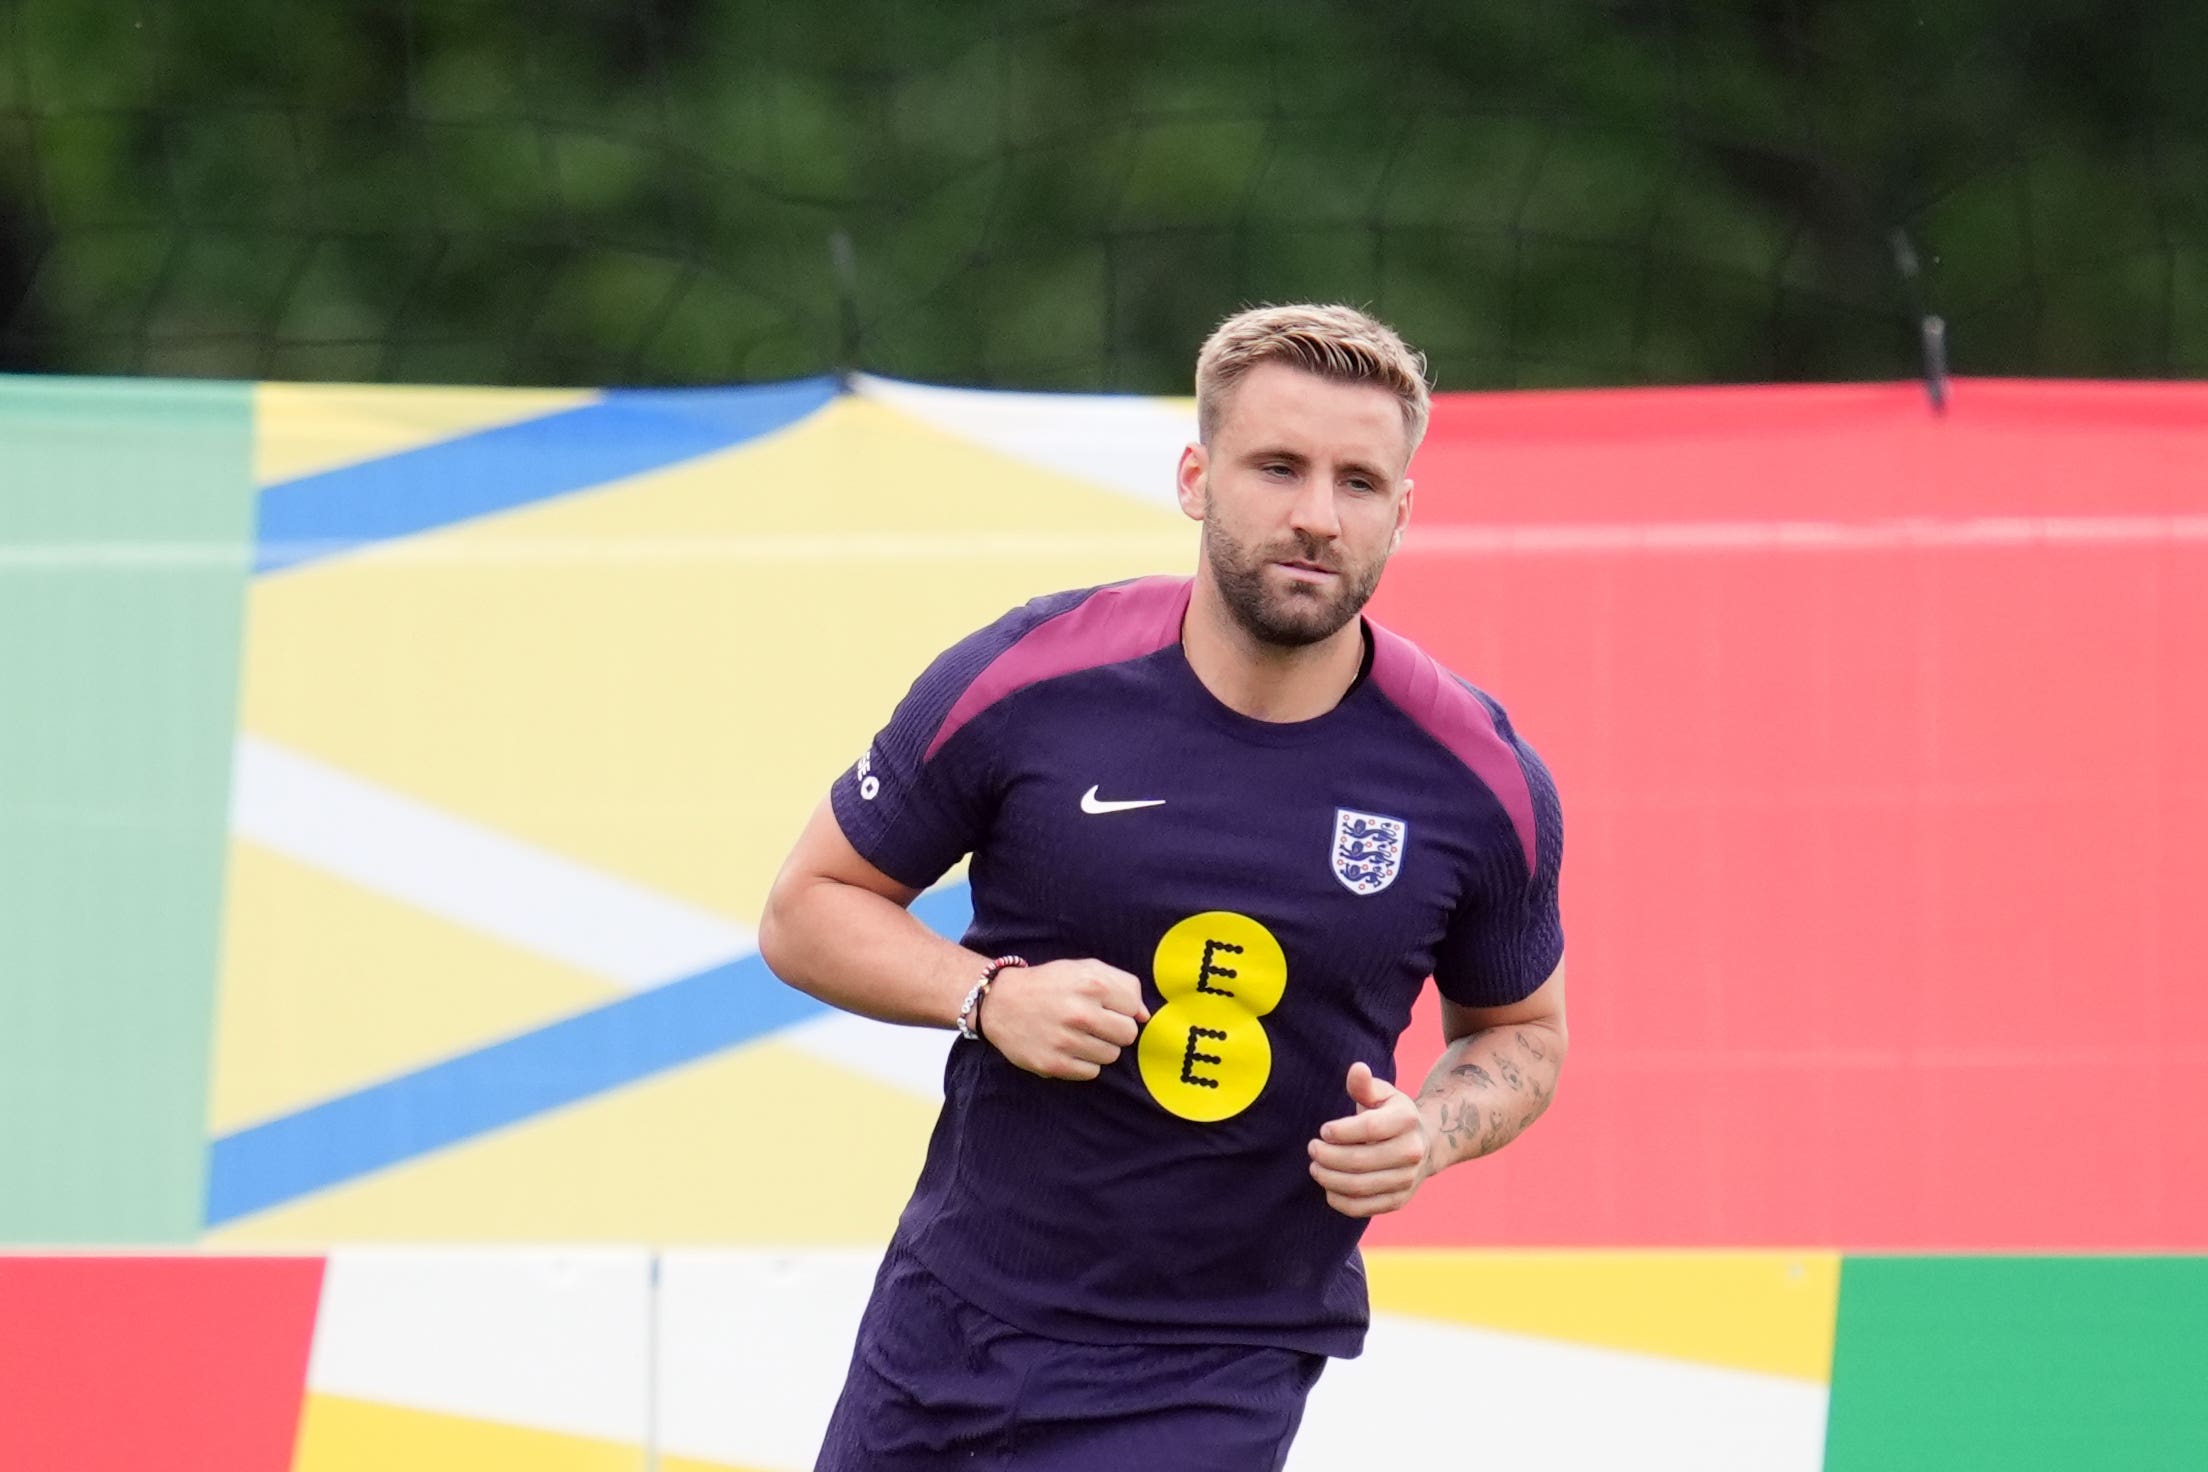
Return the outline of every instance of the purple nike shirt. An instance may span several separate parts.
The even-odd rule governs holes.
[[[1194,675],[1178,640],[1191,582],[1162,577],[1038,598],[949,649],[920,677],[861,762],[835,782],[832,809],[855,849],[899,882],[924,888],[971,852],[972,949],[1031,961],[1093,957],[1141,977],[1152,1016],[1137,1044],[1093,1082],[1052,1081],[1017,1069],[985,1043],[955,1042],[945,1071],[946,1100],[898,1235],[934,1275],[981,1308],[1029,1332],[1086,1342],[1240,1342],[1352,1356],[1368,1318],[1357,1221],[1334,1212],[1309,1174],[1306,1145],[1325,1121],[1352,1112],[1344,1077],[1359,1059],[1391,1079],[1395,1044],[1428,975],[1451,1000],[1480,1007],[1518,1001],[1550,976],[1563,951],[1557,901],[1562,819],[1549,775],[1494,702],[1368,619],[1369,669],[1335,709],[1303,723],[1257,722],[1222,705]]]

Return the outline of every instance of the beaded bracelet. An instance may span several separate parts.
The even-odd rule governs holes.
[[[1026,967],[1028,963],[1018,955],[1008,955],[990,961],[980,978],[967,994],[958,1013],[957,1026],[962,1037],[968,1040],[982,1041],[982,1035],[978,1029],[980,1008],[992,983],[1003,970]]]

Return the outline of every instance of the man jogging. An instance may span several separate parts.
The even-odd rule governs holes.
[[[819,1468],[1268,1469],[1280,1467],[1325,1357],[1357,1354],[1369,1315],[1358,1243],[1366,1218],[1404,1206],[1428,1174],[1504,1146],[1547,1107],[1566,1048],[1558,875],[1562,819],[1548,774],[1493,701],[1361,614],[1411,514],[1410,462],[1430,410],[1421,361],[1385,326],[1347,307],[1289,306],[1242,312],[1213,333],[1197,361],[1199,437],[1178,463],[1179,504],[1203,527],[1194,577],[1163,576],[1040,597],[952,647],[924,672],[861,760],[836,781],[772,887],[759,943],[778,976],[837,1007],[893,1022],[958,1028],[926,1164],[882,1266]],[[1438,986],[1449,1047],[1416,1096],[1393,1086],[1394,1048],[1428,975]],[[968,854],[975,921],[960,944],[931,934],[904,907]]]

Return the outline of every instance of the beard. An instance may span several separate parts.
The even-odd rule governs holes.
[[[1328,639],[1359,613],[1375,591],[1387,558],[1384,552],[1364,567],[1344,561],[1338,548],[1331,551],[1298,531],[1270,548],[1254,549],[1239,541],[1214,518],[1205,519],[1202,530],[1203,554],[1228,610],[1239,626],[1259,643],[1281,648],[1300,648]],[[1300,560],[1337,574],[1335,583],[1325,586],[1294,582],[1277,592],[1267,586],[1267,570],[1274,561]]]

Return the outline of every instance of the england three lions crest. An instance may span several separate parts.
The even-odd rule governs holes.
[[[1333,871],[1343,885],[1358,895],[1369,896],[1387,888],[1399,873],[1407,828],[1405,820],[1337,808],[1333,842]]]

